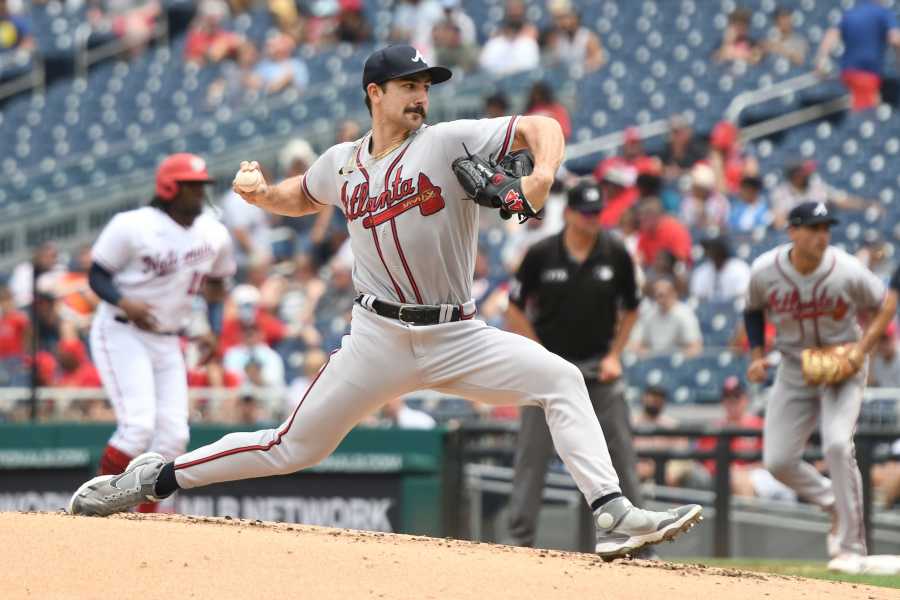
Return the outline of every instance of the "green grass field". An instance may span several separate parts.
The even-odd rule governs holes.
[[[832,573],[827,570],[824,562],[792,560],[744,559],[703,559],[678,560],[680,562],[718,567],[805,577],[828,580],[842,581],[883,587],[900,589],[900,575],[849,575]]]

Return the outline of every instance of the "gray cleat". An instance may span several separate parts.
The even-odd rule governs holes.
[[[155,502],[161,499],[154,495],[154,487],[159,473],[166,462],[162,455],[155,453],[146,453],[140,455],[131,461],[123,473],[116,475],[102,475],[94,478],[81,485],[71,498],[67,510],[68,514],[92,516],[107,516],[114,513],[121,512],[148,501]]]
[[[698,505],[687,505],[660,512],[645,510],[635,507],[624,497],[619,497],[608,502],[594,512],[594,518],[597,530],[595,552],[605,559],[610,560],[632,555],[640,549],[667,540],[672,540],[680,534],[687,531],[702,519],[702,507]]]

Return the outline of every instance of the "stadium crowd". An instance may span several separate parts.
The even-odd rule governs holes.
[[[850,219],[867,209],[878,209],[878,201],[853,195],[820,174],[816,162],[801,159],[785,166],[776,187],[765,186],[766,175],[734,124],[723,120],[708,132],[694,131],[692,114],[672,114],[663,144],[646,144],[637,128],[626,129],[621,147],[584,174],[562,169],[544,218],[520,226],[484,213],[473,291],[480,318],[502,328],[510,278],[530,244],[561,229],[565,222],[565,189],[588,177],[601,188],[605,205],[597,218],[604,228],[620,234],[639,269],[644,298],[629,350],[640,358],[672,354],[696,356],[711,348],[695,309],[704,302],[742,302],[751,266],[735,253],[735,242],[763,228],[784,229],[789,209],[806,200],[834,203]],[[249,424],[276,420],[286,413],[348,329],[353,300],[352,263],[343,215],[330,209],[306,219],[275,218],[225,190],[208,207],[229,227],[236,249],[238,273],[224,310],[223,327],[213,361],[196,365],[201,350],[193,340],[207,332],[202,304],[183,337],[191,387],[227,389],[227,395],[192,400],[192,419]],[[315,86],[297,49],[373,42],[373,29],[361,0],[316,1],[267,0],[278,29],[261,46],[227,28],[228,21],[254,4],[248,0],[202,0],[188,29],[183,60],[199,64],[222,63],[222,71],[204,93],[208,105],[251,102],[261,95]],[[36,248],[33,259],[15,267],[0,295],[0,382],[9,386],[37,385],[60,388],[100,388],[85,339],[97,300],[87,284],[90,246],[66,256],[50,241]],[[550,25],[544,29],[531,19],[524,1],[507,0],[501,27],[480,46],[475,24],[459,0],[407,0],[395,3],[388,39],[414,44],[429,63],[446,65],[460,72],[478,71],[500,77],[541,66],[576,65],[586,73],[606,68],[612,55],[599,34],[581,23],[576,8],[567,0],[549,0]],[[829,35],[815,56],[788,7],[774,10],[766,39],[754,39],[748,29],[754,13],[737,6],[730,16],[719,47],[709,60],[760,69],[766,54],[782,56],[796,64],[822,68],[834,43]],[[88,1],[91,27],[130,41],[131,54],[141,53],[162,10],[156,0]],[[522,102],[498,92],[484,99],[484,115],[543,114],[557,119],[568,139],[572,133],[571,116],[550,85],[537,81]],[[0,0],[0,56],[36,51],[22,1]],[[891,326],[876,350],[870,374],[871,386],[900,387],[900,361],[896,325]],[[744,381],[729,377],[721,388],[723,423],[759,429],[759,417],[751,413]],[[735,493],[785,498],[791,493],[756,464],[734,464]],[[285,145],[275,164],[264,165],[271,180],[301,174],[318,158],[314,147],[298,137]],[[52,402],[41,403],[42,418],[100,421],[114,418],[101,394],[66,403],[61,415]],[[672,390],[648,385],[635,412],[635,426],[678,426],[664,411]],[[708,485],[713,465],[669,461],[665,480],[676,485]],[[886,280],[896,266],[882,239],[870,239],[857,252],[864,263]],[[858,111],[878,105],[878,90],[852,69],[844,77]],[[385,409],[380,421],[430,427],[434,420],[400,402]],[[349,119],[336,127],[335,142],[358,139],[366,126]],[[746,352],[746,339],[736,319],[725,343],[735,353]],[[688,442],[677,438],[641,439],[642,447],[682,448]],[[494,419],[516,419],[515,409],[473,412]],[[29,412],[23,401],[0,419],[24,420]],[[759,439],[735,439],[736,449],[758,449]],[[643,479],[655,476],[653,461],[643,461],[639,470]],[[887,41],[900,47],[895,28]]]

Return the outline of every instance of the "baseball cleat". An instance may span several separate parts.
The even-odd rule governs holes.
[[[865,571],[866,563],[866,557],[856,554],[842,553],[830,560],[826,568],[832,572],[836,572],[846,574],[860,574]]]
[[[80,486],[70,499],[67,509],[68,514],[92,516],[106,516],[129,509],[147,501],[156,502],[161,499],[154,495],[154,487],[159,473],[166,461],[159,453],[144,453],[133,459],[128,465],[124,472],[118,475],[104,475],[93,478]]]
[[[672,541],[679,535],[687,531],[702,519],[702,507],[695,504],[682,506],[663,512],[650,511],[634,507],[626,497],[619,497],[608,502],[593,513],[597,531],[595,551],[606,561],[631,555],[642,548],[667,540]]]

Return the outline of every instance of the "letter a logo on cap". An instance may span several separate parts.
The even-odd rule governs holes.
[[[817,216],[827,215],[827,209],[824,203],[821,202],[817,204],[817,205],[813,211],[813,214]]]
[[[410,60],[413,62],[420,62],[424,64],[425,62],[419,50],[417,49],[415,54],[413,58]]]

